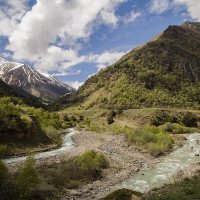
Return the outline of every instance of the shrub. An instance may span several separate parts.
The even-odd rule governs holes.
[[[53,141],[59,145],[61,145],[62,144],[62,140],[61,136],[58,131],[58,130],[53,127],[54,126],[49,126],[47,127],[42,127],[42,129],[49,138],[53,140]]]
[[[8,170],[4,163],[2,163],[4,162],[0,160],[0,185],[2,185],[8,175]]]
[[[150,143],[148,146],[150,153],[152,156],[156,157],[161,155],[169,149],[169,147],[167,145],[158,143]]]
[[[197,127],[197,125],[198,117],[194,114],[190,112],[187,112],[183,115],[182,120],[183,125],[185,125],[187,127]]]
[[[193,129],[182,126],[180,124],[174,123],[167,123],[162,126],[161,127],[164,131],[174,134],[180,134],[189,133],[194,131]]]
[[[117,190],[113,192],[107,196],[101,199],[102,200],[132,200],[132,195],[134,195],[139,197],[142,195],[138,192],[135,192],[131,190],[127,189],[120,189],[118,190]]]
[[[87,151],[76,159],[76,161],[75,161],[80,168],[84,171],[92,171],[99,170],[104,167],[106,166],[106,160],[102,153],[96,153],[95,151],[91,150],[92,151]]]
[[[146,127],[137,128],[130,133],[129,132],[126,136],[126,139],[129,144],[134,144],[138,146],[142,146],[148,148],[148,149],[152,155],[157,156],[166,151],[170,149],[174,141],[172,137],[167,133],[160,128],[158,127],[153,127],[155,126],[150,127],[146,126]]]
[[[133,130],[133,129],[127,126],[121,126],[117,124],[115,124],[111,126],[111,130],[113,133],[120,134],[127,134],[132,132]]]
[[[85,128],[87,131],[98,132],[104,132],[108,129],[104,126],[103,126],[95,124],[89,124],[87,127],[87,124]]]
[[[0,144],[0,157],[4,155],[6,153],[7,149],[8,149],[6,144]]]
[[[20,166],[18,171],[17,180],[18,185],[20,190],[20,198],[23,199],[27,199],[31,194],[34,188],[35,188],[39,181],[38,174],[35,165],[35,161],[32,157],[28,157],[26,161],[21,165]]]
[[[106,167],[107,167],[107,162],[103,154],[99,153],[97,153],[94,151],[86,151],[85,153],[72,160],[65,162],[64,160],[58,168],[54,168],[50,173],[51,181],[53,185],[57,187],[64,186],[68,188],[75,188],[84,183],[95,179],[101,175],[101,170]]]

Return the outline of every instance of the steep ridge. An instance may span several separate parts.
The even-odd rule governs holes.
[[[27,92],[37,97],[47,100],[51,101],[56,99],[60,96],[65,95],[63,94],[74,92],[74,90],[72,87],[65,84],[61,82],[54,77],[50,75],[48,77],[41,74],[32,68],[20,63],[8,62],[4,59],[0,59],[0,78],[5,82],[8,84],[17,88],[21,88]]]
[[[108,67],[86,81],[76,94],[66,96],[59,100],[55,105],[60,108],[76,104],[85,110],[93,107],[113,109],[126,109],[146,107],[169,107],[200,108],[200,23],[187,22],[180,26],[170,26],[162,33],[151,41],[138,48],[134,49],[124,56],[116,63]]]

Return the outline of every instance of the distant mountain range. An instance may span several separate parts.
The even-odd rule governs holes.
[[[147,107],[169,107],[200,108],[200,23],[185,22],[182,26],[170,26],[163,32],[144,45],[134,49],[124,56],[116,63],[102,70],[97,74],[87,80],[77,93],[62,98],[54,105],[61,108],[75,104],[82,109],[98,108],[113,109],[127,109]]]
[[[12,62],[9,62],[1,58],[0,59],[0,79],[2,80],[9,85],[19,89],[22,89],[31,94],[39,98],[50,101],[56,100],[58,98],[63,95],[71,93],[75,91],[72,87],[68,85],[61,82],[51,75],[48,76],[48,77],[38,72],[34,69],[24,64]]]

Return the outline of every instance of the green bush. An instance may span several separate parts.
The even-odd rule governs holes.
[[[164,131],[174,134],[182,134],[189,133],[194,131],[194,129],[182,126],[180,124],[174,123],[167,123],[162,126],[161,127]]]
[[[75,188],[84,183],[95,179],[101,175],[101,171],[102,169],[107,167],[107,162],[103,154],[99,153],[97,153],[94,151],[86,151],[85,153],[72,160],[65,162],[64,160],[59,167],[53,168],[49,173],[47,168],[48,177],[51,177],[51,181],[53,185],[57,187],[64,186],[68,188]]]
[[[7,149],[8,149],[6,144],[0,144],[0,157],[4,155],[7,151]]]
[[[17,183],[19,187],[20,191],[20,199],[28,199],[31,195],[33,190],[39,182],[38,173],[35,166],[35,161],[32,157],[28,157],[26,161],[19,167],[17,177]]]
[[[117,190],[113,192],[107,196],[101,199],[102,200],[132,200],[132,195],[134,195],[139,197],[142,195],[138,192],[135,192],[131,190],[127,189],[120,189],[118,190]]]
[[[190,112],[187,112],[183,115],[182,120],[183,125],[185,125],[187,127],[197,127],[197,123],[198,119],[197,115],[194,114]]]
[[[76,159],[76,161],[75,161],[80,168],[84,171],[90,171],[99,170],[104,167],[105,167],[107,162],[106,161],[105,157],[100,153],[96,153],[95,151],[91,150],[92,151],[87,151]]]
[[[42,129],[49,138],[53,140],[56,144],[61,145],[63,141],[62,142],[62,138],[61,135],[60,135],[58,130],[52,126],[48,126],[46,127],[42,127]]]
[[[137,128],[130,133],[127,134],[126,137],[127,142],[131,145],[132,144],[136,145],[141,147],[141,146],[145,147],[149,150],[152,155],[157,156],[165,152],[171,148],[174,141],[172,137],[166,132],[161,129],[161,128],[153,126],[147,126],[145,127]]]
[[[2,185],[7,177],[8,175],[8,170],[4,163],[2,163],[4,162],[0,160],[0,185]]]
[[[166,145],[162,143],[150,143],[148,146],[149,150],[151,155],[155,157],[161,155],[169,149],[170,148]]]
[[[118,134],[127,134],[132,132],[133,130],[133,129],[127,126],[121,126],[117,124],[113,124],[115,125],[112,125],[110,129],[111,129],[111,132]]]

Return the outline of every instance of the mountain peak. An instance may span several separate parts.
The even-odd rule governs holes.
[[[45,76],[34,69],[26,65],[21,63],[9,62],[3,59],[0,59],[0,77],[3,81],[12,86],[21,88],[35,96],[38,97],[51,101],[56,99],[60,96],[67,94],[65,93],[70,93],[74,92],[74,89],[70,86],[61,82],[51,75]]]
[[[113,109],[127,109],[156,106],[161,107],[165,107],[169,106],[174,107],[200,108],[199,94],[200,78],[200,30],[199,32],[200,23],[187,22],[180,26],[170,26],[158,36],[144,45],[131,51],[117,62],[101,71],[96,75],[87,80],[83,86],[79,90],[76,94],[66,97],[63,101],[58,103],[68,106],[75,102],[80,106],[87,109],[93,107],[97,107]]]

